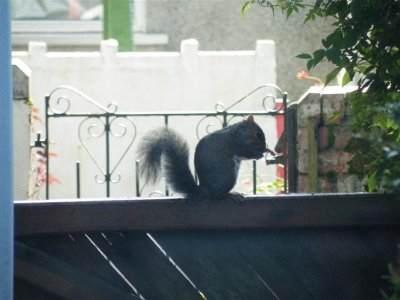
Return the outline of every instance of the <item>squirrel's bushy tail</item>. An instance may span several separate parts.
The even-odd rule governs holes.
[[[146,178],[146,182],[155,182],[160,178],[162,165],[163,167],[168,185],[171,186],[174,191],[181,193],[186,197],[191,196],[196,192],[198,188],[189,167],[189,148],[186,141],[172,129],[163,128],[149,132],[143,139],[138,149],[138,153],[141,161],[141,175]]]

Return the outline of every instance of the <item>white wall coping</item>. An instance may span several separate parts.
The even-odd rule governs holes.
[[[59,46],[94,46],[99,44],[102,40],[102,36],[100,33],[92,32],[85,33],[51,33],[47,34],[27,33],[14,33],[12,37],[12,41],[14,46],[21,46],[29,44],[32,41],[36,41],[38,40],[46,43],[50,45]],[[169,41],[169,37],[167,34],[157,33],[134,33],[134,44],[138,46],[160,46],[167,45]]]
[[[324,86],[326,87],[320,86],[313,86],[311,87],[300,97],[299,102],[300,102],[310,94],[322,94],[326,95],[331,94],[347,94],[355,91],[359,88],[356,86],[348,85],[343,87],[341,86]]]

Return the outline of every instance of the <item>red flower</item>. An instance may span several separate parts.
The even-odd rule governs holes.
[[[309,77],[309,73],[306,71],[302,71],[297,73],[297,78],[300,79],[307,79]]]

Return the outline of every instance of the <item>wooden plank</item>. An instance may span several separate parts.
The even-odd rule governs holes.
[[[137,294],[137,292],[128,285],[111,266],[109,261],[103,257],[95,246],[91,243],[86,234],[80,233],[76,233],[74,234],[47,235],[19,237],[17,241],[26,246],[36,250],[61,262],[65,263],[74,268],[80,269],[82,271],[106,282],[123,292]]]
[[[179,198],[140,198],[128,200],[124,199],[45,201],[15,201],[15,235],[26,235],[48,233],[61,233],[120,230],[135,230],[146,231],[180,229],[236,229],[269,228],[325,227],[338,226],[400,226],[400,202],[395,194],[361,194],[302,194],[272,196],[268,197],[264,196],[247,197],[247,201],[240,204],[230,201],[208,202],[187,202]]]
[[[161,232],[153,235],[164,249],[204,293],[208,300],[229,299],[346,299],[380,299],[380,289],[387,289],[389,282],[382,276],[388,273],[387,264],[397,260],[397,243],[400,236],[399,230],[392,228],[373,229],[365,227],[361,228],[292,229],[239,231]]]
[[[297,109],[298,103],[292,103],[288,106],[287,113],[285,119],[286,124],[285,131],[287,135],[287,153],[288,157],[287,162],[287,172],[289,188],[289,193],[294,193],[298,191],[298,179],[297,156],[297,126],[298,128],[297,121]]]
[[[63,300],[63,298],[59,296],[54,295],[49,292],[38,287],[18,278],[15,278],[14,283],[14,300],[40,299],[41,300]]]
[[[316,136],[317,120],[314,118],[308,118],[307,123],[307,132],[308,146],[307,151],[308,149],[308,155],[307,159],[308,163],[308,192],[312,193],[316,193],[318,190],[318,142]]]
[[[15,274],[17,278],[43,290],[47,291],[64,299],[138,299],[138,297],[128,293],[123,292],[104,281],[92,276],[82,271],[45,254],[37,250],[24,245],[19,242],[15,242]]]
[[[207,300],[230,299],[274,299],[274,291],[260,279],[247,262],[242,254],[246,249],[247,245],[240,233],[229,231],[231,232],[210,232],[203,231],[199,232],[173,232],[155,233],[154,237],[166,252],[195,284],[202,292],[205,296]],[[265,253],[258,253],[258,260],[261,261],[265,259]]]
[[[146,299],[202,299],[200,293],[177,269],[170,261],[168,256],[163,253],[151,239],[148,234],[141,232],[122,233],[114,232],[110,232],[105,234],[95,233],[89,235],[89,237],[104,254],[126,278],[130,282],[139,290],[142,296]]]

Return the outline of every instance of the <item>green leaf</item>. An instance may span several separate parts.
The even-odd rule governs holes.
[[[371,192],[376,191],[378,188],[377,178],[376,177],[377,173],[376,172],[372,173],[372,174],[368,176],[368,191]]]
[[[371,127],[376,127],[387,128],[386,124],[387,124],[388,117],[387,113],[383,112],[381,113],[377,113],[377,114],[373,116],[372,123]]]
[[[368,69],[368,66],[364,65],[359,65],[358,67],[357,65],[357,70],[359,73],[366,74]]]
[[[350,81],[351,83],[351,79],[350,76],[348,72],[346,72],[343,77],[342,79],[341,86],[343,87],[349,83]]]
[[[346,48],[351,48],[355,45],[357,44],[359,36],[358,37],[358,32],[352,31],[351,32],[347,32],[344,36],[344,45],[342,45]]]
[[[319,63],[325,58],[326,54],[326,53],[325,49],[321,49],[317,50],[313,52],[314,61],[313,63],[315,67],[318,63]]]
[[[331,45],[328,41],[327,39],[322,39],[322,44],[325,48],[329,48]]]
[[[242,7],[241,14],[242,18],[244,16],[246,12],[250,7],[252,3],[252,1],[247,1]]]
[[[307,70],[310,71],[313,67],[314,69],[314,61],[315,60],[311,59],[307,62]]]
[[[341,59],[341,54],[340,50],[334,47],[330,47],[326,52],[326,56],[328,60],[332,62],[332,63],[336,65],[340,65]]]
[[[359,18],[364,16],[362,15],[366,12],[364,10],[365,0],[353,0],[352,2],[351,0],[350,6],[351,12],[354,17]]]
[[[289,7],[287,10],[287,17],[286,15],[287,19],[289,19],[290,15],[293,13],[294,9],[293,7]]]
[[[332,34],[328,35],[326,39],[326,43],[332,46],[340,47],[342,43],[343,39],[343,35],[341,31],[337,30],[335,30]],[[335,24],[338,25],[340,24]]]
[[[315,3],[314,8],[320,8],[320,7],[323,2],[323,0],[317,0]]]
[[[329,124],[333,124],[338,120],[342,118],[343,118],[343,112],[337,111],[333,113],[329,118],[328,122]]]
[[[307,70],[311,70],[315,65],[314,63],[314,59],[310,59],[307,63]]]
[[[337,67],[326,76],[325,85],[329,85],[327,84],[329,83],[336,78],[339,73],[340,72],[342,68],[341,67]]]
[[[297,55],[296,58],[305,59],[311,59],[312,57],[311,55],[306,53],[304,53]]]
[[[312,21],[314,21],[316,17],[315,18],[315,13],[309,12],[309,14],[308,12],[304,21],[304,23],[306,23],[311,20]]]

